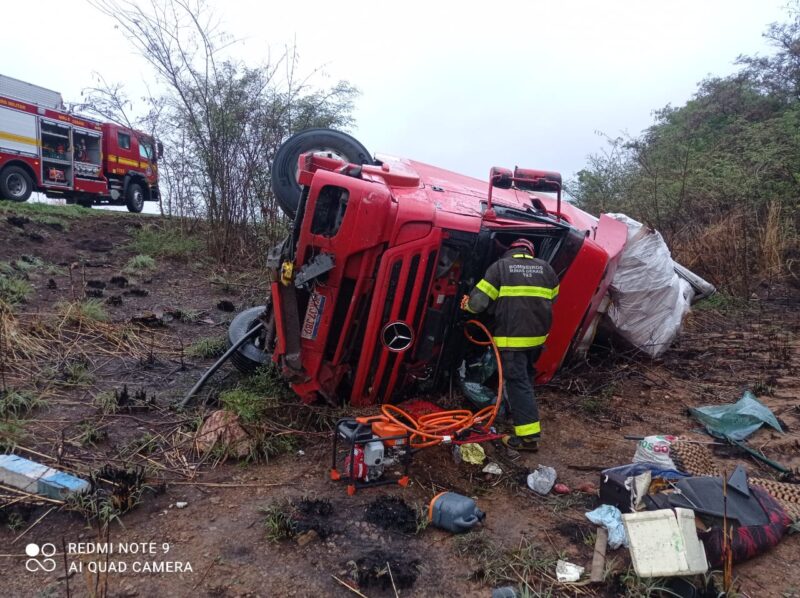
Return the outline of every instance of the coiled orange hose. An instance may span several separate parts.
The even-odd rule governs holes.
[[[474,325],[481,329],[486,336],[488,340],[477,340],[469,334],[466,326],[464,330],[465,336],[472,342],[480,346],[492,346],[498,368],[498,394],[495,404],[484,408],[475,413],[468,410],[454,410],[437,412],[421,416],[415,419],[412,415],[394,405],[388,404],[382,406],[381,410],[384,417],[390,422],[411,433],[410,444],[416,448],[423,448],[437,445],[443,442],[451,440],[457,434],[478,425],[489,428],[496,418],[502,400],[503,380],[503,372],[499,352],[489,330],[480,322],[474,319],[468,321],[466,325]]]

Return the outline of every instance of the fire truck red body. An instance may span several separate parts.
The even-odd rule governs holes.
[[[145,201],[160,200],[157,160],[161,153],[161,145],[148,135],[119,125],[100,122],[66,112],[57,93],[0,75],[0,199],[25,202],[34,191],[89,207],[97,203],[126,205],[130,211],[141,212]]]

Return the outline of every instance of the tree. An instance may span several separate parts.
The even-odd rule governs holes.
[[[312,75],[298,78],[298,55],[296,47],[287,48],[282,55],[262,66],[251,67],[229,56],[228,50],[235,43],[218,24],[204,0],[149,0],[149,4],[124,0],[94,0],[92,5],[117,22],[117,26],[153,69],[157,86],[165,90],[159,97],[149,99],[149,112],[143,120],[164,144],[165,150],[160,169],[165,188],[164,211],[168,214],[205,217],[209,224],[209,250],[223,261],[249,255],[255,240],[275,241],[284,219],[270,191],[271,163],[278,146],[288,136],[301,129],[317,126],[347,128],[352,122],[352,109],[357,90],[347,82],[340,82],[328,89],[314,89],[310,83]],[[106,84],[89,91],[87,104],[106,118],[131,120],[125,115],[127,102],[121,87]]]

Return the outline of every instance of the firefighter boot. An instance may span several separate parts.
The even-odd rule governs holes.
[[[508,448],[515,451],[533,452],[537,452],[539,447],[538,446],[539,435],[524,436],[522,437],[514,435],[505,435],[502,439],[503,444]]]

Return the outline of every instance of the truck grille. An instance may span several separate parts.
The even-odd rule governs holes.
[[[389,322],[399,320],[407,322],[417,336],[436,261],[437,249],[427,252],[420,252],[407,257],[396,259],[391,266],[387,284],[382,299],[376,291],[376,301],[373,305],[380,305],[380,319],[369,359],[369,367],[363,390],[357,393],[367,402],[372,403],[386,401],[392,392],[396,379],[396,373],[407,352],[399,353],[388,351],[381,342],[380,333]]]

